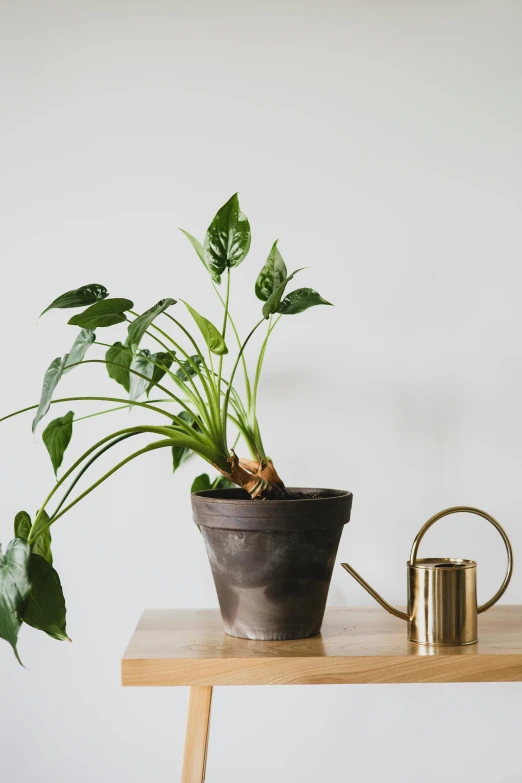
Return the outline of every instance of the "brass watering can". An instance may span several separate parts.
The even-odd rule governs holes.
[[[407,568],[408,574],[408,612],[404,613],[389,604],[347,563],[341,564],[377,602],[390,613],[408,622],[408,641],[423,645],[449,646],[470,645],[477,642],[477,616],[494,605],[504,593],[511,579],[513,568],[513,554],[509,538],[497,520],[480,509],[464,506],[458,506],[441,511],[429,519],[420,530],[413,543]],[[506,574],[500,588],[492,599],[477,607],[476,578],[477,565],[476,561],[450,558],[417,558],[418,548],[425,533],[432,525],[443,517],[458,512],[465,512],[479,515],[488,521],[498,530],[506,546],[508,563]]]

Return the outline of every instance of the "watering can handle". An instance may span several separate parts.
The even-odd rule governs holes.
[[[508,564],[505,576],[501,586],[495,595],[488,601],[477,608],[477,613],[481,613],[492,607],[501,597],[506,590],[512,577],[513,567],[513,554],[510,541],[506,533],[497,520],[487,513],[477,508],[465,506],[455,506],[442,511],[436,514],[427,521],[418,533],[413,543],[410,556],[410,564],[415,565],[419,546],[424,535],[433,524],[442,518],[450,514],[462,512],[475,514],[489,521],[497,530],[500,534],[506,547]]]

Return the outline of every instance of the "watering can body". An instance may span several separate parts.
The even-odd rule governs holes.
[[[511,578],[513,566],[513,556],[510,542],[504,530],[495,519],[481,510],[470,507],[461,506],[447,509],[433,516],[420,530],[413,544],[410,559],[407,564],[408,588],[408,611],[405,613],[388,604],[349,564],[343,563],[343,567],[390,613],[408,623],[408,640],[418,644],[438,646],[457,646],[477,643],[477,616],[498,601],[505,591]],[[508,557],[508,566],[503,583],[493,598],[481,606],[477,606],[477,565],[475,561],[452,558],[417,558],[418,549],[423,536],[429,527],[444,516],[459,512],[473,513],[483,517],[494,525],[504,540]]]

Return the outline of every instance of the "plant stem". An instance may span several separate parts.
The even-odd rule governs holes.
[[[70,364],[69,367],[82,366],[91,363],[101,363],[107,365],[111,365],[125,369],[124,365],[102,359],[91,359],[89,360],[84,360],[81,362]],[[173,400],[177,402],[192,416],[193,412],[182,399],[173,394],[165,387],[158,383],[154,385],[162,391],[169,395]],[[171,420],[184,428],[185,422],[177,416],[170,414]],[[129,372],[145,380],[150,382],[151,379],[139,372],[129,368]],[[207,431],[203,434],[210,435]],[[154,361],[153,364],[157,364]]]
[[[225,304],[222,333],[223,341],[225,341],[227,322],[229,312],[230,290],[230,284],[231,280],[230,271],[230,267],[227,267],[227,280]],[[222,372],[223,364],[223,355],[220,355],[219,359],[218,380],[217,388],[218,394],[218,398],[220,401]]]
[[[202,355],[198,345],[195,340],[187,329],[180,322],[167,312],[162,313],[166,316],[175,324],[180,328],[190,341],[192,343],[193,347],[196,352],[196,354],[202,358]]]
[[[139,456],[150,451],[160,448],[169,447],[173,445],[171,439],[154,442],[143,448],[124,459],[92,485],[61,511],[38,530],[37,536],[31,534],[27,543],[31,544],[47,529],[58,519],[62,516],[102,483],[127,463]]]
[[[172,413],[165,411],[150,404],[131,400],[126,401],[120,398],[95,396],[84,396],[80,397],[61,398],[56,400],[51,400],[50,405],[64,402],[79,401],[99,401],[123,403],[125,406],[129,405],[133,405],[145,408],[161,414],[167,417],[172,421]],[[19,410],[0,418],[0,423],[9,419],[15,416],[38,408],[40,404],[36,404]]]
[[[205,392],[212,417],[216,429],[215,433],[216,437],[220,438],[219,397],[216,401],[215,385],[212,379],[207,364],[198,348],[197,352],[207,376],[208,383],[214,392],[213,394],[199,368],[185,350],[171,337],[155,324],[151,326],[158,331],[176,347],[186,358],[201,381]],[[197,345],[186,329],[168,314],[165,314],[170,318],[187,334],[197,349]]]
[[[235,374],[240,360],[246,346],[255,332],[264,321],[266,319],[262,318],[253,328],[248,335],[240,349],[229,380],[229,384],[225,393],[222,410],[222,424],[223,430],[226,436],[226,430],[228,410],[228,405],[232,386]]]
[[[95,417],[108,413],[115,412],[121,410],[127,409],[131,406],[128,404],[115,407],[73,419],[73,423],[75,423]],[[158,400],[149,401],[153,404],[159,402],[164,403],[171,403],[174,401],[171,399],[162,399]]]
[[[170,355],[184,373],[193,389],[193,394],[183,380],[179,378],[174,374],[167,371],[168,374],[178,387],[182,388],[185,394],[187,394],[198,411],[206,422],[209,429],[211,430],[213,426],[212,422],[207,412],[205,403],[198,389],[190,375],[185,369],[175,352],[170,349],[154,334],[148,331],[145,333],[165,349]]]
[[[245,357],[243,354],[241,358],[243,369],[248,406],[250,406],[251,392],[251,387]],[[241,341],[234,321],[230,313],[229,313],[228,317],[236,339],[239,348],[241,348]],[[224,300],[214,282],[213,284],[213,288],[224,308],[226,306]]]
[[[283,315],[279,315],[272,323],[272,316],[270,319],[267,333],[261,347],[257,364],[252,395],[251,404],[249,410],[249,419],[250,427],[255,431],[259,431],[257,424],[257,415],[256,411],[257,403],[257,395],[261,372],[267,347],[268,340],[272,332]],[[264,457],[264,450],[261,443],[259,444]]]
[[[60,510],[68,497],[78,482],[91,465],[108,450],[122,441],[129,438],[141,434],[136,432],[131,432],[123,435],[108,443],[103,447],[84,465],[68,488],[54,512],[50,517],[50,519],[54,519],[57,514]]]
[[[166,428],[139,426],[136,427],[126,428],[103,438],[91,447],[79,457],[76,461],[64,474],[56,483],[45,499],[43,503],[36,514],[32,529],[35,527],[48,502],[52,498],[59,488],[68,478],[81,464],[83,460],[90,456],[95,451],[109,441],[122,435],[132,432],[138,433],[151,432],[155,434],[170,434]]]

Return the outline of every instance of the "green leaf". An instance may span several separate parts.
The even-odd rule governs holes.
[[[289,281],[300,271],[305,268],[301,268],[296,270],[285,278],[276,288],[265,303],[262,309],[262,313],[265,319],[267,319],[273,314],[277,312],[286,287]]]
[[[32,431],[35,432],[39,422],[46,415],[49,410],[54,391],[64,371],[68,358],[68,353],[63,358],[57,357],[49,366],[45,374],[42,389],[39,406],[35,417],[32,424]]]
[[[10,542],[4,556],[0,546],[0,637],[7,641],[12,647],[17,659],[21,663],[17,649],[18,634],[28,602],[31,586],[29,576],[29,565],[30,547],[25,539],[15,538]]]
[[[112,347],[108,349],[105,355],[106,361],[112,363],[106,365],[109,376],[123,386],[128,393],[130,389],[130,376],[129,369],[133,358],[131,350],[120,342],[115,342]]]
[[[196,492],[214,489],[222,489],[236,487],[238,486],[224,476],[219,476],[212,482],[207,474],[202,474],[193,481],[191,488],[191,492],[192,494]]]
[[[220,275],[212,271],[212,270],[208,265],[205,256],[204,249],[200,242],[193,236],[188,232],[183,229],[179,230],[188,238],[196,252],[198,256],[211,276],[214,281],[219,285],[221,281]]]
[[[176,304],[176,300],[171,298],[166,298],[161,300],[156,304],[134,320],[129,326],[126,344],[134,354],[139,346],[142,338],[149,327],[156,317],[162,313],[170,306]]]
[[[70,442],[72,436],[74,412],[70,411],[64,416],[56,419],[50,422],[42,434],[42,438],[50,456],[54,471],[56,476],[58,470],[62,463],[64,454]]]
[[[196,322],[205,340],[210,351],[215,354],[222,355],[229,353],[222,336],[215,326],[191,307],[186,301],[182,300]]]
[[[320,305],[327,305],[332,306],[331,303],[323,299],[315,290],[308,288],[300,288],[288,294],[281,302],[276,312],[283,314],[297,314],[302,312],[313,306]]]
[[[14,522],[14,532],[15,538],[21,538],[27,540],[29,536],[29,534],[31,527],[31,519],[29,514],[25,511],[21,511],[16,514]]]
[[[126,321],[125,311],[131,310],[134,306],[131,300],[120,298],[113,298],[98,302],[81,313],[74,316],[68,321],[69,324],[92,329],[111,326]]]
[[[277,247],[277,239],[273,245],[268,257],[256,281],[255,288],[255,293],[258,298],[263,301],[267,301],[272,294],[287,276],[287,268]]]
[[[150,351],[146,349],[141,349],[136,355],[131,362],[130,369],[140,373],[146,377],[142,378],[130,372],[130,384],[129,395],[131,400],[135,401],[146,392],[153,375],[154,366],[151,362],[152,357]]]
[[[33,527],[31,533],[38,536],[33,542],[31,546],[31,551],[36,554],[42,557],[52,566],[53,560],[51,549],[51,532],[50,527],[46,527],[44,531],[43,529],[49,521],[49,517],[46,511],[44,510]]]
[[[62,309],[88,306],[106,298],[108,295],[108,291],[104,286],[97,284],[89,284],[65,293],[60,296],[51,303],[42,313],[41,316],[52,309]]]
[[[65,601],[59,577],[55,569],[43,558],[37,554],[32,553],[29,562],[29,571],[31,587],[27,608],[23,616],[24,622],[35,629],[43,631],[53,638],[59,640],[69,640],[66,631],[66,610]]]
[[[81,362],[85,356],[90,346],[94,343],[96,336],[94,330],[90,329],[82,329],[77,336],[69,353],[63,373],[69,372],[71,366]]]
[[[151,381],[146,391],[148,395],[154,386],[160,382],[172,365],[174,358],[172,353],[162,352],[152,353],[151,360],[156,363],[153,366],[153,372]]]
[[[204,255],[207,266],[213,274],[221,275],[226,268],[238,266],[245,258],[249,250],[251,242],[251,235],[249,222],[245,215],[240,211],[238,195],[236,193],[216,214],[207,232],[204,243]]]
[[[214,489],[237,488],[237,485],[224,476],[220,476],[217,482],[212,483]]]
[[[192,483],[190,492],[192,494],[199,491],[210,490],[212,487],[212,485],[208,474],[204,473],[196,477]]]
[[[196,375],[196,371],[193,366],[194,365],[199,368],[201,366],[202,360],[199,355],[194,355],[189,358],[193,361],[192,362],[186,361],[181,362],[181,365],[175,374],[179,378],[183,381],[187,381],[189,377],[193,377]]]
[[[173,445],[172,449],[173,465],[173,471],[176,471],[180,465],[194,455],[194,451],[186,446]],[[187,411],[183,410],[177,416],[188,423],[197,431],[199,431],[199,427],[196,418]],[[175,427],[177,422],[172,422]]]

